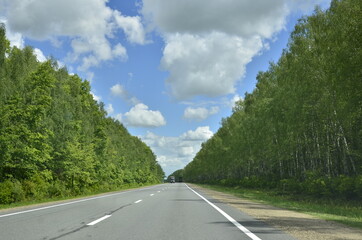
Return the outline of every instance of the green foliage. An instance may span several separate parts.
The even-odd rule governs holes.
[[[9,179],[5,181],[0,183],[0,190],[1,188],[0,195],[0,203],[8,204],[14,202],[23,200],[25,196],[25,192],[24,192],[22,184],[18,181],[14,179]]]
[[[59,68],[54,60],[49,60],[43,63],[38,62],[32,48],[26,46],[24,49],[10,48],[9,42],[6,38],[4,25],[0,25],[0,204],[7,204],[28,199],[40,199],[82,194],[92,192],[115,190],[121,188],[126,184],[139,185],[157,183],[162,181],[164,173],[151,149],[138,138],[131,136],[121,123],[111,118],[107,118],[103,103],[97,103],[93,98],[89,82],[81,79],[76,75],[70,75],[65,68]]]
[[[317,8],[312,16],[301,18],[291,35],[288,45],[277,63],[271,63],[268,70],[258,74],[256,88],[251,94],[246,94],[244,99],[236,104],[231,116],[222,120],[221,127],[203,146],[192,162],[186,166],[183,173],[186,181],[205,183],[217,183],[227,186],[241,186],[251,188],[269,188],[284,192],[302,193],[316,197],[337,197],[346,199],[361,198],[362,154],[362,75],[361,67],[362,59],[362,13],[362,2],[357,0],[333,0],[329,10],[323,11]]]

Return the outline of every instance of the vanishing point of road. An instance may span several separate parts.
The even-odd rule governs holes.
[[[172,239],[179,240],[197,240],[202,239],[209,240],[214,239],[226,240],[230,239],[253,240],[293,240],[294,238],[249,216],[237,209],[213,199],[202,192],[197,192],[185,183],[176,183],[172,184],[164,184],[92,197],[34,207],[29,207],[20,209],[1,210],[0,215],[0,240],[53,240],[57,239],[64,240],[102,239],[107,240],[168,240]]]

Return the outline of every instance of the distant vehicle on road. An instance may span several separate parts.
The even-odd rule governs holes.
[[[175,178],[176,177],[172,176],[170,178],[170,183],[175,183]]]

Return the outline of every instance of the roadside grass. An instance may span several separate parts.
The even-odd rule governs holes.
[[[9,204],[0,204],[0,210],[4,210],[14,208],[31,206],[32,205],[49,204],[53,204],[57,202],[60,202],[70,200],[74,200],[89,197],[116,192],[124,191],[138,188],[150,186],[156,184],[128,184],[117,188],[108,190],[88,191],[82,194],[74,195],[68,195],[48,198],[36,199],[27,199],[22,201]]]
[[[313,198],[308,196],[300,195],[295,195],[277,192],[269,190],[261,190],[247,189],[236,187],[228,187],[216,185],[211,185],[197,184],[199,186],[226,193],[242,198],[252,200],[282,208],[296,211],[310,214],[317,217],[325,220],[338,222],[351,227],[362,229],[362,201],[347,201],[336,199]]]

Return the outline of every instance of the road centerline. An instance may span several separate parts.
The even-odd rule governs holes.
[[[189,189],[197,195],[211,206],[221,214],[228,220],[236,226],[236,227],[250,238],[253,240],[262,240],[253,233],[242,225],[229,215],[214,204],[198,193],[186,184],[185,184],[187,187]]]
[[[112,216],[110,215],[106,215],[92,222],[87,224],[87,226],[92,226]]]

